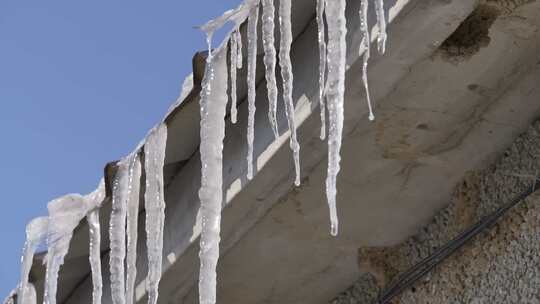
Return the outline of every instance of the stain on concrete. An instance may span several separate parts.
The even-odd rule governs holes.
[[[489,30],[494,22],[501,13],[500,9],[494,5],[480,4],[458,27],[442,44],[439,50],[443,58],[456,62],[462,61],[471,57],[490,43]]]
[[[419,123],[421,124],[418,124],[416,128],[422,130],[428,130],[429,128],[428,124],[424,123]]]
[[[511,15],[518,7],[537,0],[483,0],[475,9],[441,45],[439,49],[436,53],[446,60],[456,64],[467,60],[480,51],[480,49],[489,45],[491,39],[489,33],[490,28],[499,17],[503,17]]]

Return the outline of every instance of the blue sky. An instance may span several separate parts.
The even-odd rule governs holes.
[[[178,95],[183,78],[190,73],[192,53],[205,47],[204,35],[193,28],[237,5],[241,0],[172,0],[152,1],[130,0],[102,1],[36,1],[1,0],[0,8],[0,170],[1,211],[0,216],[0,239],[4,247],[0,251],[0,300],[16,285],[19,278],[19,262],[24,239],[26,222],[37,216],[46,215],[46,202],[67,193],[87,193],[95,188],[102,174],[104,163],[117,159],[131,151],[153,125],[158,122]]]

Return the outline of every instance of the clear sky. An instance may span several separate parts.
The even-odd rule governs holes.
[[[20,257],[24,241],[26,223],[35,216],[46,215],[46,203],[52,199],[67,193],[87,193],[95,188],[102,174],[105,163],[122,157],[130,152],[152,126],[160,120],[179,94],[182,81],[191,71],[191,59],[194,52],[206,48],[203,33],[193,28],[237,5],[241,0],[167,0],[155,1],[127,0],[103,1],[76,1],[68,0],[40,1],[0,0],[0,189],[1,193],[0,238],[3,247],[0,251],[0,301],[18,283]]]

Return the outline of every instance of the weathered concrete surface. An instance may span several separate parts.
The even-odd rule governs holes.
[[[302,186],[281,199],[221,260],[219,298],[225,303],[321,303],[331,298],[334,290],[347,286],[358,273],[356,254],[358,246],[394,245],[412,234],[449,200],[453,188],[466,171],[490,160],[519,134],[538,113],[538,88],[539,12],[537,3],[528,6],[510,17],[495,20],[490,29],[490,41],[465,63],[457,64],[438,54],[436,48],[474,8],[464,2],[428,2],[415,3],[396,24],[390,34],[392,43],[386,57],[378,58],[371,68],[371,83],[379,102],[377,123],[373,125],[366,120],[362,88],[359,84],[359,65],[352,64],[348,73],[346,113],[346,134],[343,155],[344,168],[339,180],[339,206],[342,227],[340,237],[334,240],[328,236],[328,223],[324,192],[325,157],[316,158],[313,154],[326,149],[315,138],[317,134],[317,119],[311,117],[305,120],[299,135],[302,139],[304,174],[308,173]],[[274,188],[267,195],[252,196],[252,202],[263,203],[274,194]],[[195,304],[197,291],[194,287],[183,302]],[[268,170],[279,177],[280,163],[271,161]],[[241,200],[250,198],[240,193]],[[420,53],[421,46],[425,47],[425,53]]]
[[[540,231],[540,193],[536,192],[509,212],[491,229],[477,236],[473,241],[457,252],[411,288],[395,299],[393,303],[540,303]],[[379,291],[396,276],[429,255],[437,248],[443,245],[466,228],[497,208],[511,200],[522,191],[533,186],[531,178],[540,172],[540,121],[537,121],[507,149],[496,163],[481,170],[470,171],[457,187],[450,205],[438,213],[432,221],[415,235],[401,245],[391,248],[364,248],[359,251],[359,265],[361,270],[366,272],[354,285],[331,302],[332,304],[374,303]]]
[[[318,56],[313,0],[294,1],[295,35],[292,56],[295,79],[296,114],[301,124],[298,131],[301,144],[303,185],[297,189],[292,186],[294,173],[283,110],[279,109],[282,137],[275,142],[267,121],[267,102],[264,82],[258,85],[255,153],[257,162],[257,177],[248,183],[246,179],[246,103],[240,104],[238,125],[227,125],[224,155],[224,178],[226,205],[224,209],[218,299],[223,303],[325,303],[358,277],[357,248],[364,246],[388,246],[397,244],[412,234],[449,201],[453,188],[466,171],[490,160],[519,134],[539,112],[540,50],[540,13],[538,1],[494,20],[488,31],[490,39],[467,58],[457,61],[440,52],[439,47],[478,5],[476,0],[401,0],[390,3],[386,10],[392,22],[389,31],[390,43],[385,57],[375,56],[370,66],[370,83],[377,105],[377,119],[375,123],[368,122],[361,77],[361,62],[357,52],[360,34],[358,30],[358,1],[348,1],[348,38],[349,46],[342,173],[338,182],[338,197],[341,231],[339,238],[330,237],[324,186],[326,171],[326,143],[319,141],[319,119],[317,93]],[[193,92],[166,120],[170,131],[167,144],[166,214],[164,249],[164,274],[160,288],[160,303],[196,303],[197,295],[199,219],[197,215],[199,204],[197,193],[200,181],[200,162],[197,150],[198,123],[197,91],[200,79],[195,67]],[[74,262],[85,257],[85,228],[81,227],[75,237],[73,260],[69,256],[63,273],[76,275],[74,280],[61,282],[61,303],[89,303],[91,299],[91,281],[88,268]],[[145,302],[146,252],[144,234],[144,215],[141,213],[136,301]],[[109,303],[107,243],[103,245],[104,303]]]

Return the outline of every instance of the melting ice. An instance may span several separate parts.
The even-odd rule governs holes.
[[[144,166],[146,174],[146,190],[144,196],[145,200],[147,244],[148,256],[148,265],[147,288],[149,304],[156,304],[158,299],[158,288],[162,273],[163,239],[163,235],[165,215],[165,209],[163,175],[163,171],[165,156],[165,150],[167,138],[167,128],[166,124],[162,123],[150,132],[144,147],[145,157],[145,162]]]

